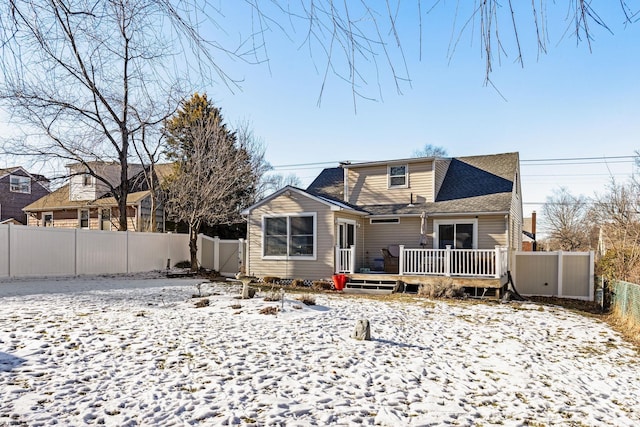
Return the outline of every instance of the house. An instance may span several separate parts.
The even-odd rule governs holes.
[[[523,218],[523,234],[522,251],[537,251],[536,230],[536,213],[537,212],[533,211],[531,217]]]
[[[22,209],[27,205],[50,193],[49,192],[49,181],[41,175],[28,173],[23,167],[18,166],[8,168],[0,169],[0,223],[27,224],[27,218]]]
[[[246,209],[248,254],[244,268],[247,274],[259,277],[299,278],[309,280],[327,279],[336,273],[348,274],[350,284],[361,283],[362,287],[385,280],[395,284],[399,279],[406,284],[418,284],[445,276],[478,289],[501,289],[506,281],[510,253],[520,249],[522,244],[522,203],[518,152],[500,154],[449,158],[431,157],[357,163],[343,163],[338,167],[325,169],[306,190],[287,186]]]
[[[24,207],[24,211],[27,215],[29,226],[114,230],[118,230],[119,212],[117,201],[110,192],[109,186],[88,173],[87,166],[79,163],[67,165],[69,172],[69,179],[67,183],[49,194]],[[145,178],[146,169],[142,165],[133,164],[129,166],[130,186],[131,191],[127,198],[128,231],[164,231],[164,211],[162,205],[156,200],[153,208],[153,192],[149,190],[148,182]],[[113,162],[91,162],[87,165],[116,187],[120,181],[120,164]],[[159,183],[174,167],[170,164],[155,165],[155,179]],[[154,217],[152,222],[152,209],[156,211]]]

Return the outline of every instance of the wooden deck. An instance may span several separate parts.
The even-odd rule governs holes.
[[[344,291],[350,293],[387,294],[395,292],[403,292],[414,293],[418,291],[420,285],[426,285],[451,281],[453,283],[464,287],[466,292],[473,297],[489,297],[500,298],[507,282],[507,277],[497,278],[450,277],[444,276],[410,275],[403,275],[383,273],[370,273],[368,274],[347,274],[348,278]]]

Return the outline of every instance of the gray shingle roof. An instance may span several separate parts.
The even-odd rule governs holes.
[[[518,153],[501,154],[463,157],[453,158],[450,164],[435,202],[423,203],[411,205],[407,204],[385,204],[360,206],[356,207],[373,215],[416,215],[425,212],[429,214],[447,214],[477,212],[489,213],[494,212],[498,213],[510,211],[513,186],[513,180],[518,169],[519,158]],[[340,166],[323,170],[307,189],[308,193],[327,197],[335,200],[342,201],[344,191],[343,176],[343,170]]]

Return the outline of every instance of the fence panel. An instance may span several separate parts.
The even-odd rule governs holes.
[[[9,242],[10,276],[15,277],[42,276],[57,276],[74,275],[76,267],[76,250],[75,246],[76,238],[76,229],[62,229],[19,226],[11,225],[9,231]]]
[[[613,291],[612,304],[614,314],[622,320],[637,326],[640,326],[640,285],[621,281],[613,281],[611,284],[611,290]]]
[[[165,235],[168,236],[167,247],[167,254],[164,266],[166,266],[166,259],[171,259],[171,266],[173,266],[177,263],[181,261],[190,261],[189,240],[189,234],[183,234],[169,233]]]
[[[240,267],[239,244],[237,240],[219,240],[219,272],[223,275],[234,275],[240,271]]]
[[[132,273],[166,269],[167,259],[170,259],[172,264],[183,259],[178,259],[172,258],[171,253],[175,240],[179,244],[185,245],[182,251],[188,254],[188,239],[178,237],[187,235],[170,234],[150,233],[128,232],[128,272]],[[179,245],[174,249],[179,251]]]
[[[127,233],[119,233],[107,231],[85,230],[76,230],[76,269],[75,274],[81,275],[102,274],[114,274],[127,272]]]
[[[594,263],[593,252],[515,252],[515,265],[513,271],[513,276],[518,292],[524,295],[553,296],[594,301]]]
[[[9,276],[9,230],[10,224],[0,224],[0,277],[5,277]]]

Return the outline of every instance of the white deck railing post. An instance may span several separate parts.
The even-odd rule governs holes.
[[[340,272],[341,266],[340,264],[341,260],[340,251],[340,247],[341,246],[337,245],[335,247],[335,256],[334,269],[336,274],[338,274]]]
[[[495,278],[499,278],[501,277],[502,267],[502,257],[501,248],[499,245],[495,245],[495,251],[494,276]]]
[[[351,245],[350,247],[349,264],[349,272],[350,274],[354,274],[355,272],[355,245]]]
[[[404,272],[404,262],[405,254],[404,245],[399,245],[399,261],[398,259],[399,269],[398,274],[403,276]]]
[[[451,245],[446,245],[445,256],[444,274],[448,277],[451,276]]]

